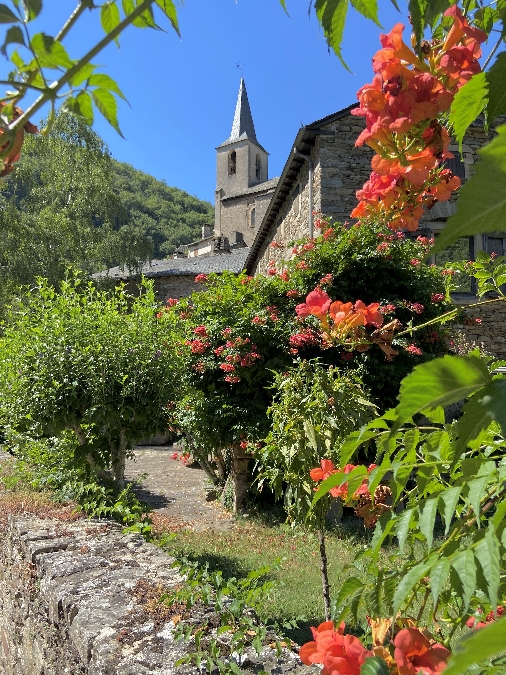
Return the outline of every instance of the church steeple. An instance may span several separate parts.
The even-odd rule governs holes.
[[[248,139],[258,144],[256,136],[253,120],[247,94],[245,83],[243,78],[241,78],[239,90],[234,117],[232,127],[231,134],[227,142],[231,142],[244,139]]]
[[[268,154],[259,143],[257,139],[244,79],[241,78],[230,137],[217,148],[217,188],[222,196],[239,195],[268,179]]]

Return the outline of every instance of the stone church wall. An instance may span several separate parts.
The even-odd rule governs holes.
[[[277,265],[280,265],[282,260],[291,257],[291,249],[286,248],[288,243],[294,240],[308,235],[309,229],[309,171],[307,161],[302,166],[298,177],[277,216],[273,230],[274,236],[268,239],[259,258],[258,266],[255,273],[266,274],[271,260],[275,260]],[[311,152],[311,156],[313,163],[313,211],[320,211],[321,193],[321,168],[318,153],[318,140]],[[286,247],[283,249],[269,246],[274,241]]]

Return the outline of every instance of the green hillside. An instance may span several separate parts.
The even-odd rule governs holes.
[[[208,202],[202,201],[175,187],[169,187],[166,183],[140,171],[127,164],[113,161],[113,188],[126,212],[128,222],[133,223],[149,237],[153,243],[153,257],[160,258],[171,254],[176,246],[200,239],[202,224],[214,222],[213,206]]]
[[[14,172],[0,183],[0,297],[21,284],[31,284],[38,275],[56,283],[64,277],[69,267],[79,268],[87,275],[116,265],[125,265],[133,270],[149,258],[169,256],[178,244],[190,242],[200,237],[202,224],[213,220],[212,205],[203,201],[112,158],[104,141],[92,130],[71,115],[59,114],[48,136],[26,136],[21,158]]]

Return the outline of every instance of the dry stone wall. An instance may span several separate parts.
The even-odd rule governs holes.
[[[139,590],[155,589],[155,594],[185,582],[171,565],[173,560],[153,545],[147,543],[138,535],[124,534],[118,525],[105,521],[84,521],[66,522],[40,519],[33,516],[11,516],[7,532],[0,544],[0,675],[187,675],[201,672],[187,665],[175,668],[175,662],[187,652],[188,644],[174,641],[174,624],[168,615],[148,609]],[[318,672],[302,665],[296,654],[285,648],[278,661],[275,649],[266,646],[260,654],[246,652],[241,659],[242,670],[251,675],[265,671],[279,675]],[[201,623],[202,617],[192,615],[184,621]]]
[[[464,324],[456,327],[457,331],[465,338],[466,342],[463,346],[465,350],[468,346],[480,346],[488,353],[500,359],[506,359],[506,302],[501,301],[474,307],[465,307],[466,320]],[[457,304],[464,304],[462,300]]]

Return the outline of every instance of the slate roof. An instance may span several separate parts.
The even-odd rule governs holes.
[[[92,276],[96,278],[107,277],[119,280],[133,280],[139,278],[143,275],[147,278],[154,278],[167,276],[194,275],[201,274],[220,273],[227,270],[237,274],[243,270],[250,248],[244,248],[228,253],[211,256],[189,258],[154,260],[144,264],[140,270],[132,273],[126,268],[115,267]]]
[[[250,194],[254,194],[258,192],[264,191],[275,188],[279,180],[279,177],[276,177],[257,184],[238,193],[228,194],[222,197],[221,201],[226,201],[226,200],[235,198]]]
[[[258,144],[255,130],[244,79],[241,78],[237,102],[230,136],[225,143],[241,140],[246,138]]]

